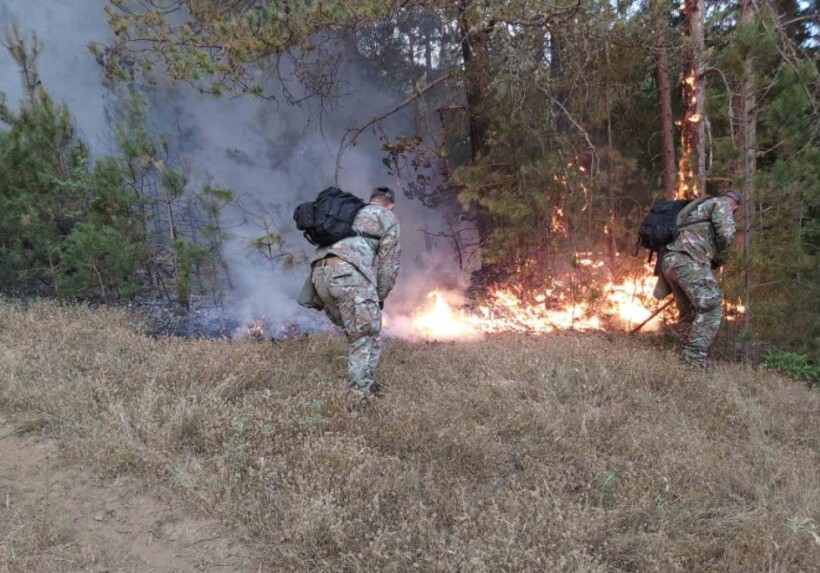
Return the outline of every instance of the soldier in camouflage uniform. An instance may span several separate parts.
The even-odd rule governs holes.
[[[376,383],[373,376],[379,361],[381,350],[380,332],[381,326],[381,312],[385,300],[395,284],[400,265],[399,222],[393,211],[395,197],[392,189],[381,187],[373,191],[369,203],[357,213],[353,223],[353,230],[363,236],[348,237],[328,247],[319,248],[312,260],[311,280],[328,316],[332,322],[344,330],[349,341],[348,362],[348,383],[351,390],[360,393],[363,401],[368,402],[372,393],[378,393],[381,387]]]
[[[721,320],[721,293],[712,271],[727,263],[736,229],[734,215],[742,198],[737,190],[730,189],[718,197],[702,199],[690,210],[688,205],[678,216],[678,233],[676,239],[668,246],[662,262],[662,272],[672,291],[678,308],[683,335],[682,361],[688,365],[700,368],[705,367],[708,350],[717,334]]]

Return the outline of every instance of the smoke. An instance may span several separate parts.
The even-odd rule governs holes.
[[[38,63],[41,79],[55,100],[64,102],[69,106],[75,118],[79,134],[92,145],[100,143],[106,130],[99,66],[85,47],[90,40],[105,41],[110,37],[102,8],[104,2],[97,0],[84,0],[85,9],[78,9],[79,2],[56,2],[48,0],[0,0],[0,35],[4,34],[9,27],[16,24],[25,35],[35,32],[46,48]],[[14,108],[25,97],[19,69],[4,47],[0,52],[0,90],[6,94],[10,105]]]
[[[313,250],[292,224],[291,213],[296,204],[313,198],[320,190],[334,183],[338,145],[348,129],[362,125],[369,117],[393,107],[400,97],[372,84],[356,65],[347,65],[342,72],[345,93],[333,108],[318,116],[315,108],[249,98],[214,98],[185,85],[154,87],[148,94],[150,127],[169,136],[174,151],[187,167],[189,178],[194,185],[212,184],[230,188],[238,194],[240,207],[224,211],[221,223],[231,236],[223,250],[233,288],[224,301],[225,309],[244,322],[263,317],[271,324],[290,322],[314,325],[318,314],[301,308],[294,301],[309,271],[306,261]],[[106,88],[102,84],[99,66],[86,47],[89,42],[107,43],[111,36],[102,10],[106,0],[85,0],[80,10],[75,2],[55,2],[51,0],[0,0],[0,28],[16,22],[24,33],[36,33],[45,45],[38,64],[43,82],[55,99],[69,105],[79,132],[97,155],[111,153],[110,128],[104,114]],[[437,237],[444,223],[441,210],[433,211],[399,194],[395,211],[402,223],[403,266],[396,291],[388,302],[390,316],[402,315],[422,303],[432,285],[443,284],[451,288],[463,286],[450,239]],[[395,176],[388,173],[382,161],[381,141],[367,132],[356,146],[346,151],[339,180],[340,187],[365,198],[373,187],[383,185],[398,187]],[[0,55],[0,80],[12,106],[23,97],[18,69],[5,50]],[[295,255],[294,265],[282,264],[283,258],[269,259],[253,246],[255,239],[268,232],[278,233],[282,240],[279,250]],[[406,112],[392,117],[381,126],[388,135],[413,135],[412,117]],[[275,92],[279,88],[274,81],[270,87]],[[401,335],[404,329],[394,329],[394,334]]]

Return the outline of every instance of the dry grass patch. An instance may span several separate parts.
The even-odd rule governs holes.
[[[132,472],[172,485],[201,510],[243,527],[269,548],[271,570],[404,571],[413,568],[435,571],[720,571],[820,571],[820,544],[816,538],[820,515],[820,393],[773,374],[739,366],[720,366],[705,374],[690,374],[680,369],[671,353],[622,337],[563,334],[539,338],[508,336],[467,344],[388,343],[379,374],[389,393],[367,412],[349,412],[342,382],[345,360],[342,340],[322,337],[267,343],[153,339],[138,333],[125,314],[40,304],[27,311],[11,305],[0,306],[0,407],[32,413],[65,436],[67,451],[109,473]]]
[[[69,523],[60,515],[55,514],[44,501],[19,504],[16,495],[0,482],[0,491],[2,506],[0,510],[0,573],[30,573],[38,571],[56,573],[76,571],[90,564],[90,559],[76,542]]]

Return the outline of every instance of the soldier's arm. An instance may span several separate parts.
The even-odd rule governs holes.
[[[736,226],[732,210],[725,200],[717,200],[714,205],[711,217],[715,232],[716,257],[714,262],[719,265],[725,264],[729,260],[732,245],[736,231]]]
[[[395,215],[388,211],[386,215],[381,218],[383,226],[379,243],[377,259],[377,290],[380,301],[384,301],[394,286],[398,275],[400,265],[401,249],[399,240],[400,230],[400,225]]]

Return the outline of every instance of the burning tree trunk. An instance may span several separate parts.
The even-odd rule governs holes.
[[[681,9],[687,20],[687,67],[682,84],[681,95],[684,113],[681,123],[681,150],[678,173],[678,196],[684,198],[698,197],[704,193],[706,164],[705,159],[705,126],[704,107],[705,93],[703,78],[705,64],[704,21],[704,0],[684,0]]]
[[[674,137],[673,133],[674,127],[672,111],[671,86],[669,79],[669,64],[667,47],[668,33],[668,19],[662,3],[658,0],[650,0],[650,6],[653,30],[653,53],[656,65],[656,79],[661,120],[661,137],[663,166],[662,179],[665,199],[672,199],[676,197],[675,175],[676,171],[675,160]]]

